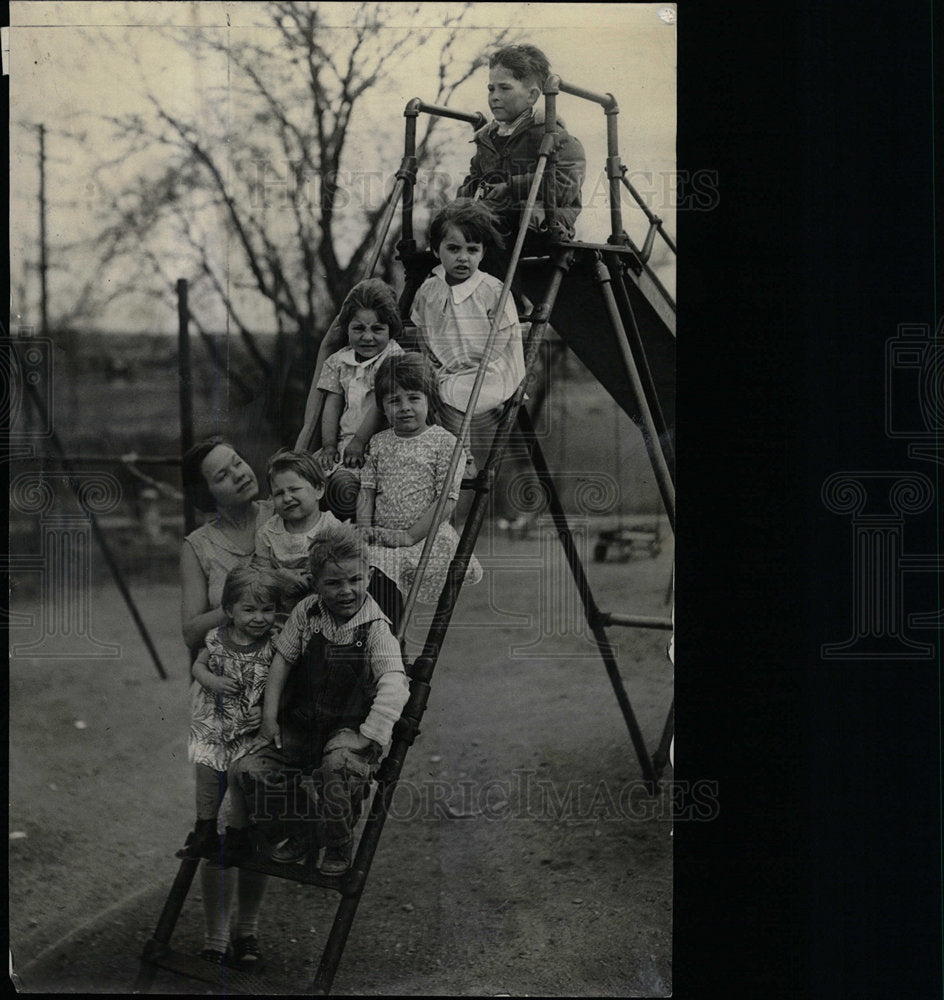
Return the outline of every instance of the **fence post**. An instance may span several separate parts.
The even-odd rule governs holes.
[[[178,314],[179,335],[178,339],[179,401],[180,425],[180,449],[182,458],[194,443],[193,426],[192,375],[189,330],[188,281],[183,278],[177,280]],[[196,527],[194,505],[185,491],[184,509],[185,533],[190,534]]]

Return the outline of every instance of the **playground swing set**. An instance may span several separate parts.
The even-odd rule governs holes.
[[[500,317],[514,285],[522,301],[536,303],[524,317],[526,377],[505,407],[486,463],[473,479],[462,483],[475,494],[420,654],[409,666],[410,697],[395,728],[390,750],[382,762],[351,868],[343,876],[326,876],[317,871],[315,850],[304,865],[281,865],[258,853],[239,867],[338,892],[340,900],[309,992],[318,996],[330,993],[408,750],[418,736],[431,689],[431,680],[488,506],[489,494],[509,441],[516,433],[532,462],[588,622],[628,730],[649,793],[655,795],[669,756],[675,704],[670,705],[657,748],[650,754],[624,686],[606,627],[619,626],[672,630],[672,618],[602,612],[596,604],[559,495],[524,400],[536,372],[541,345],[554,314],[554,330],[641,430],[670,527],[674,533],[675,303],[647,264],[657,235],[676,254],[674,243],[627,179],[619,158],[616,99],[567,84],[552,74],[544,84],[545,132],[526,206],[494,315]],[[606,118],[611,233],[606,245],[574,241],[551,244],[545,256],[522,257],[528,220],[540,194],[549,220],[554,215],[554,183],[543,183],[555,171],[556,103],[559,92],[601,105]],[[148,992],[159,968],[218,985],[227,992],[266,993],[258,978],[171,948],[170,941],[201,859],[183,857],[154,932],[143,951],[135,992]],[[373,274],[398,204],[402,202],[402,231],[396,250],[407,275],[400,312],[408,317],[414,293],[432,266],[431,254],[418,251],[413,234],[413,193],[416,180],[416,123],[421,113],[459,120],[479,129],[485,117],[426,104],[415,98],[405,106],[405,150],[365,274]],[[402,644],[414,609],[416,596],[447,501],[445,490],[440,496],[397,636]],[[623,186],[648,217],[648,231],[642,248],[637,248],[623,229],[620,198]],[[497,335],[494,321],[458,438],[462,440],[468,430]],[[457,441],[445,480],[454,477],[463,451]]]

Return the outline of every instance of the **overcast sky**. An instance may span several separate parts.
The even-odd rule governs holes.
[[[150,24],[171,22],[185,31],[217,31],[221,40],[261,32],[259,3],[134,3],[131,10],[136,23],[129,33],[128,5],[118,2],[12,2],[11,8],[11,243],[14,283],[14,314],[35,308],[35,270],[31,271],[25,307],[17,301],[17,276],[24,261],[35,265],[38,239],[36,130],[27,126],[43,123],[52,131],[61,128],[87,132],[85,144],[64,157],[51,136],[47,139],[50,247],[85,236],[81,203],[91,165],[102,148],[102,132],[93,115],[144,112],[143,79],[168,107],[184,110],[198,107],[206,78],[225,79],[225,63],[213,70],[171,60]],[[675,233],[674,197],[676,74],[675,7],[670,4],[475,3],[467,42],[470,56],[502,26],[516,27],[548,54],[553,68],[564,80],[600,93],[613,92],[620,106],[621,157],[641,194]],[[605,197],[605,120],[600,108],[562,94],[557,107],[569,130],[580,137],[589,156],[579,237],[605,240],[608,220]],[[419,56],[407,79],[365,99],[351,125],[353,153],[376,160],[375,169],[396,170],[403,147],[379,155],[371,131],[379,119],[401,117],[406,101],[415,96],[430,100],[435,92],[428,57]],[[109,327],[174,330],[176,318],[152,306],[131,316],[114,309],[99,325]],[[458,91],[450,104],[464,110],[486,110],[487,69],[482,69]],[[343,32],[352,4],[323,4],[335,29]],[[429,32],[441,31],[441,13],[455,6],[428,3]],[[471,152],[464,132],[452,168],[461,173]],[[639,242],[644,229],[627,210],[626,227]],[[141,73],[131,63],[132,48],[139,57]],[[50,272],[50,293],[55,294],[55,271]]]

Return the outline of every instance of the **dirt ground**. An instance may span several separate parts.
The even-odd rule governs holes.
[[[669,792],[649,799],[616,699],[586,628],[553,531],[543,527],[532,538],[478,544],[486,580],[463,591],[437,667],[421,734],[410,752],[334,985],[335,993],[377,995],[663,996],[672,992],[672,847]],[[161,681],[115,588],[106,580],[92,586],[87,620],[92,637],[118,646],[114,658],[37,655],[62,648],[19,649],[41,636],[40,597],[13,596],[12,653],[10,671],[10,937],[15,981],[22,992],[128,993],[178,865],[174,856],[192,822],[192,774],[185,755],[188,718],[184,650],[179,635],[177,585],[164,566],[159,579],[132,579],[132,588],[171,679]],[[339,897],[329,891],[271,878],[262,912],[260,936],[275,993],[308,989]],[[663,630],[612,629],[622,676],[648,745],[655,748],[672,698],[672,674]],[[658,557],[586,565],[601,609],[663,616],[674,550],[669,540]],[[198,879],[178,923],[173,945],[194,952],[203,944]],[[154,993],[208,993],[200,983],[160,972]],[[409,638],[419,641],[426,631],[417,625]],[[582,536],[590,550],[595,528]]]

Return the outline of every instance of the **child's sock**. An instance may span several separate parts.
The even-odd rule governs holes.
[[[234,938],[238,939],[258,935],[258,928],[259,912],[267,884],[267,876],[261,873],[245,870],[239,870],[238,897],[239,902],[238,917],[235,929]]]
[[[224,870],[208,866],[205,862],[201,867],[201,877],[206,930],[203,948],[225,953],[228,945],[228,927],[237,899],[237,869]]]

